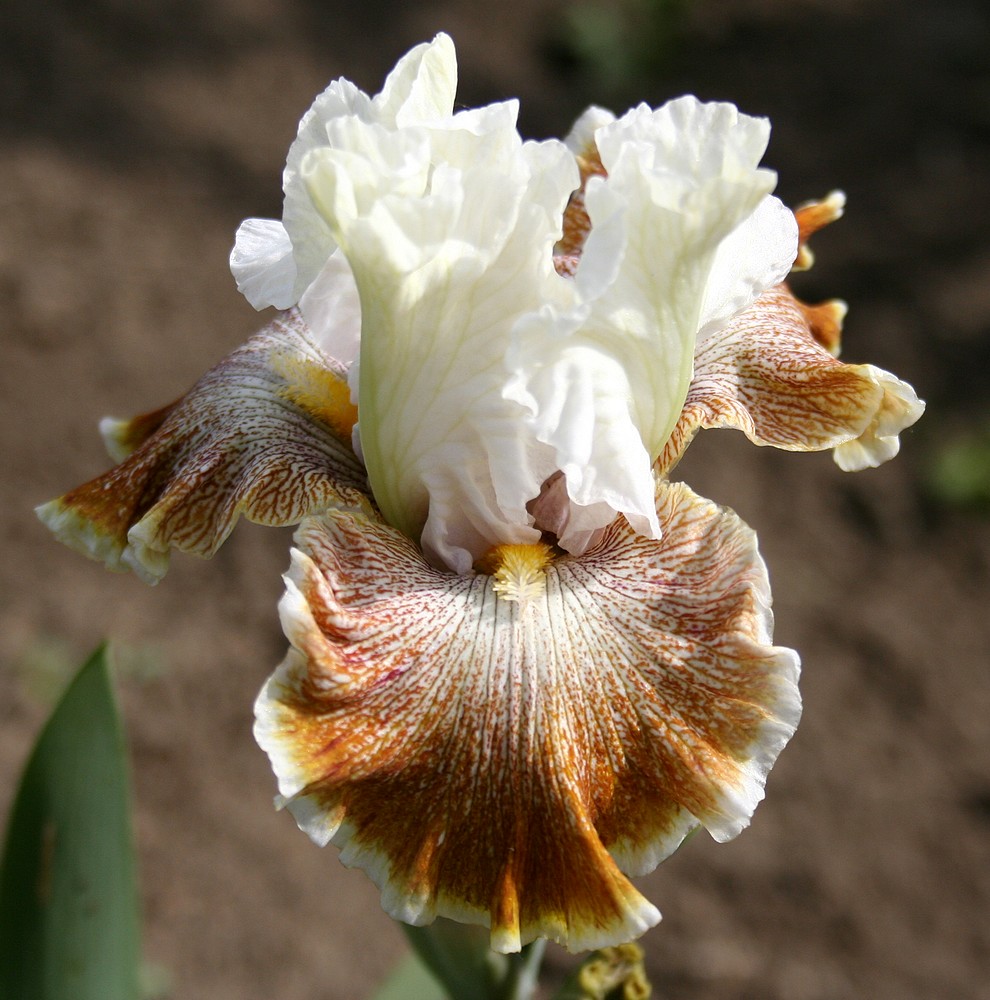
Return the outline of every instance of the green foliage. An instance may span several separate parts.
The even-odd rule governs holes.
[[[941,506],[968,510],[990,516],[990,429],[982,429],[959,438],[940,449],[932,463],[928,478],[928,491]]]
[[[562,42],[566,51],[593,80],[594,85],[607,91],[619,91],[633,83],[641,76],[654,73],[665,65],[676,50],[687,6],[687,0],[617,0],[611,4],[604,0],[586,0],[569,8],[565,16]]]
[[[402,926],[417,956],[443,986],[451,1000],[528,1000],[534,995],[546,942],[541,939],[525,946],[519,953],[508,955],[495,953],[489,949],[489,932],[486,928],[440,919],[427,927]],[[409,1000],[426,1000],[410,993]]]
[[[392,973],[387,981],[374,995],[373,1000],[445,1000],[447,994],[436,979],[426,968],[416,954],[409,954]]]
[[[105,650],[101,648],[87,661],[66,690],[40,736],[26,768],[11,813],[0,874],[0,995],[6,1000],[134,1000],[138,995],[139,922],[129,807],[130,798],[125,745],[108,672]]]

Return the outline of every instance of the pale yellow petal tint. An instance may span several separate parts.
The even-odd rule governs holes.
[[[109,452],[121,463],[105,474],[38,508],[38,514],[61,541],[117,570],[132,569],[147,582],[156,582],[166,573],[170,548],[210,557],[228,535],[239,514],[266,525],[295,524],[306,515],[336,502],[355,507],[364,504],[365,474],[349,443],[355,415],[342,375],[314,342],[296,311],[283,314],[209,372],[178,403],[130,421],[104,420],[102,428]]]
[[[395,918],[420,925],[441,915],[489,925],[494,948],[508,952],[541,935],[580,951],[631,939],[660,919],[623,873],[646,873],[673,850],[700,820],[718,840],[740,832],[762,795],[766,773],[793,731],[800,711],[795,653],[770,645],[769,589],[752,533],[734,516],[675,484],[661,486],[657,505],[664,536],[657,542],[637,535],[619,518],[582,557],[558,556],[545,565],[542,593],[513,601],[488,574],[456,576],[430,567],[410,540],[372,517],[332,511],[301,525],[280,613],[292,649],[257,700],[256,738],[272,759],[282,800],[314,840],[339,846],[343,863],[365,869],[382,891],[383,906]]]

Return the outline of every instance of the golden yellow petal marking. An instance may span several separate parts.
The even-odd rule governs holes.
[[[523,603],[544,594],[546,587],[546,571],[553,559],[553,550],[549,545],[539,542],[530,544],[506,544],[495,546],[478,561],[475,569],[493,578],[493,590],[504,600]]]
[[[200,556],[212,556],[241,514],[258,523],[277,525],[297,523],[304,515],[336,503],[358,508],[364,504],[365,473],[351,446],[352,412],[344,379],[314,341],[297,311],[278,315],[265,329],[205,374],[187,395],[173,405],[129,421],[104,420],[102,428],[109,450],[121,463],[103,475],[38,508],[37,513],[61,541],[116,570],[131,569],[151,583],[165,574],[171,547]],[[282,369],[301,376],[293,388],[272,361],[277,358]]]
[[[100,431],[110,457],[115,461],[122,462],[148,439],[165,421],[180,401],[176,401],[162,408],[128,419],[105,418],[100,424]]]
[[[272,759],[282,797],[301,827],[320,844],[335,843],[346,865],[364,869],[382,890],[383,905],[394,918],[422,925],[438,915],[489,925],[494,949],[511,952],[538,936],[558,940],[575,952],[629,941],[660,918],[623,874],[651,871],[700,820],[721,841],[740,831],[761,796],[765,773],[797,723],[796,656],[769,645],[769,590],[752,533],[734,516],[673,483],[660,485],[657,508],[664,538],[644,540],[619,518],[582,557],[559,555],[545,568],[545,596],[528,607],[496,598],[488,575],[454,575],[429,566],[411,541],[375,517],[335,510],[307,520],[299,530],[280,616],[292,649],[257,701],[255,736]]]
[[[280,390],[278,395],[327,424],[343,440],[349,440],[358,417],[357,407],[351,402],[349,385],[333,371],[310,358],[295,353],[281,352],[273,355],[270,363],[273,370],[284,378],[286,383]]]

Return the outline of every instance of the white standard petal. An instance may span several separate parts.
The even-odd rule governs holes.
[[[440,33],[431,42],[417,46],[404,56],[389,75],[381,91],[374,99],[373,104],[379,121],[399,127],[432,122],[449,117],[452,113],[457,81],[456,57],[453,42],[447,34]]]
[[[402,122],[447,118],[451,115],[456,77],[456,64],[452,42],[442,34],[429,44],[419,46],[403,57],[387,79],[382,93],[373,99],[344,78],[333,81],[316,99],[300,122],[297,136],[290,147],[283,175],[284,202],[282,223],[272,220],[248,220],[240,227],[230,261],[239,288],[257,309],[270,305],[283,309],[299,303],[309,287],[324,276],[324,270],[337,248],[328,225],[313,205],[300,174],[302,162],[310,152],[334,145],[334,123],[351,117],[393,130]]]
[[[798,251],[798,227],[794,213],[775,197],[767,195],[752,214],[723,239],[717,250],[705,292],[698,338],[702,339],[719,330],[735,315],[752,304],[764,292],[782,282],[790,271]]]
[[[564,471],[580,532],[560,539],[567,550],[578,553],[590,539],[588,511],[600,510],[602,527],[614,512],[623,513],[637,529],[656,537],[651,466],[676,422],[691,379],[694,350],[707,288],[719,244],[755,211],[775,184],[775,174],[758,166],[770,129],[765,121],[741,115],[731,104],[705,104],[683,97],[655,111],[643,105],[593,132],[607,176],[588,179],[584,201],[593,225],[574,277],[577,301],[566,310],[551,305],[519,322],[509,360],[512,375],[505,394],[527,408],[527,422],[539,440],[553,449],[556,467]]]
[[[352,272],[346,258],[338,248],[329,258],[318,276],[303,294],[299,302],[299,309],[317,343],[324,351],[348,370],[355,363],[359,355],[361,321],[359,296]]]
[[[576,156],[581,155],[595,149],[595,133],[601,128],[615,121],[614,113],[597,106],[591,106],[581,114],[564,140],[566,146]]]
[[[257,310],[273,306],[279,309],[290,308],[295,302],[296,267],[292,252],[292,244],[283,224],[276,220],[250,218],[241,223],[236,233],[235,244],[230,256],[230,267],[239,290]]]
[[[552,246],[559,237],[563,205],[579,181],[573,159],[561,143],[523,144],[515,130],[515,105],[502,105],[455,118],[443,129],[408,128],[394,133],[351,119],[337,131],[350,130],[346,145],[312,154],[303,166],[312,200],[329,220],[352,268],[361,297],[360,416],[361,445],[375,497],[387,521],[421,542],[432,559],[462,573],[493,544],[537,540],[526,506],[554,470],[549,451],[520,432],[521,407],[501,394],[506,377],[504,358],[515,318],[571,293],[571,286],[552,269]]]

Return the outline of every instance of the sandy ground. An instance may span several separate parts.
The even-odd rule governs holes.
[[[805,720],[774,771],[752,828],[726,846],[699,835],[642,885],[666,917],[644,940],[658,996],[675,1000],[900,1000],[990,998],[990,673],[990,536],[985,518],[932,501],[925,477],[941,448],[990,420],[985,384],[990,341],[990,145],[990,20],[979,0],[893,4],[872,0],[694,4],[675,58],[603,98],[553,42],[562,17],[553,5],[517,0],[494,6],[244,0],[12,4],[0,13],[0,286],[3,321],[0,601],[0,816],[46,709],[30,680],[43,665],[78,661],[106,634],[116,639],[133,671],[120,683],[133,755],[147,958],[170,977],[173,998],[350,1000],[366,995],[404,949],[401,935],[380,910],[374,888],[272,811],[273,778],[250,736],[252,697],[284,650],[275,611],[290,536],[244,524],[212,563],[179,557],[161,587],[110,574],[49,540],[30,509],[107,466],[94,426],[103,414],[129,415],[170,401],[260,324],[233,285],[225,263],[236,225],[246,215],[278,215],[280,170],[299,115],[331,77],[344,74],[373,91],[400,52],[444,28],[458,41],[464,103],[521,95],[528,135],[560,134],[589,100],[658,102],[681,91],[728,99],[775,122],[769,162],[780,170],[782,196],[792,204],[842,186],[850,197],[848,217],[817,241],[818,264],[798,288],[808,299],[847,298],[846,359],[882,365],[915,383],[931,408],[895,463],[875,472],[846,476],[825,456],[790,456],[756,449],[731,433],[702,437],[678,471],[700,493],[733,506],[758,530],[774,586],[779,640],[803,654]],[[554,970],[572,960],[553,950]]]

